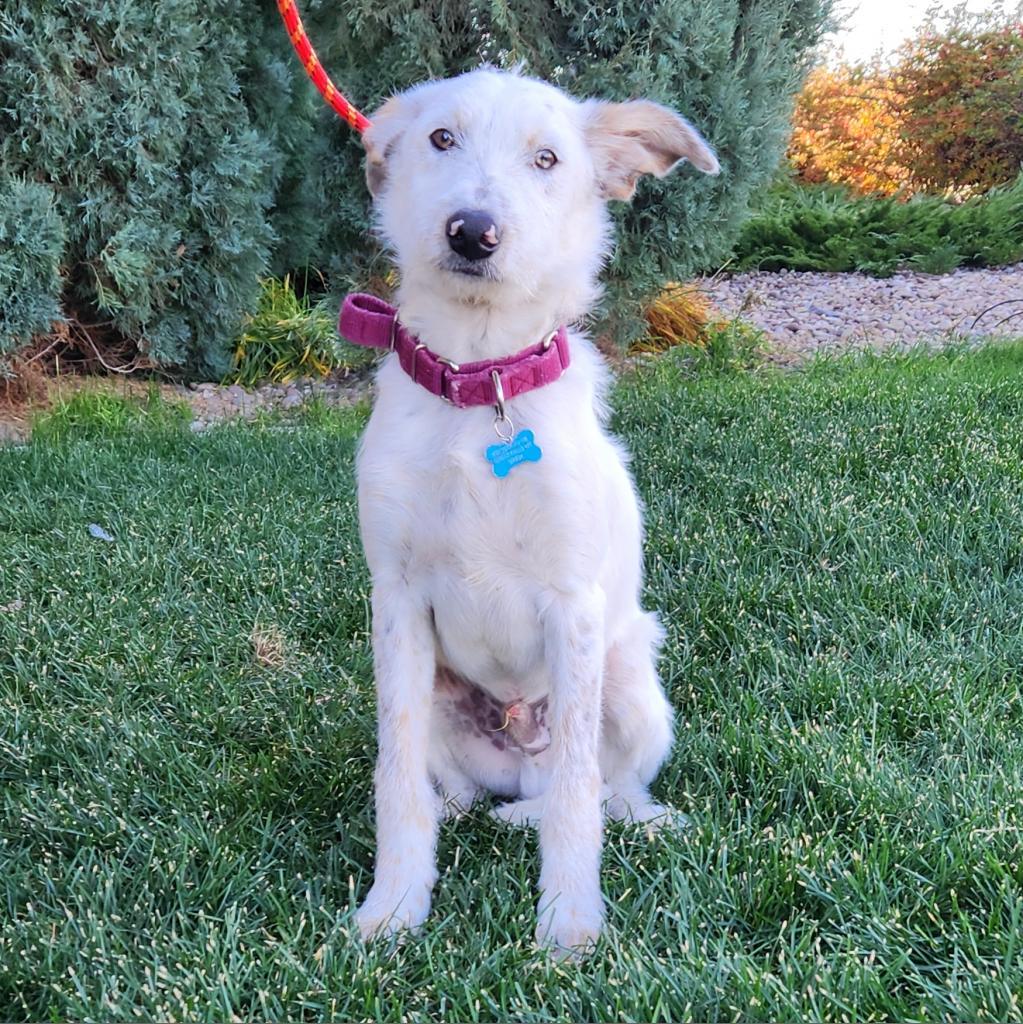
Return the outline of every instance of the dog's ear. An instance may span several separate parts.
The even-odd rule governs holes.
[[[637,179],[645,173],[662,177],[671,171],[680,160],[687,159],[698,169],[709,174],[719,174],[719,164],[712,150],[692,125],[671,110],[651,101],[639,100],[617,103],[591,100],[584,104],[586,135],[595,160],[599,187],[606,198],[629,200],[634,193]]]
[[[368,188],[372,196],[376,197],[387,179],[387,163],[395,144],[398,140],[404,127],[405,115],[405,105],[401,96],[392,96],[372,115],[370,127],[362,134],[362,141],[367,154],[366,167],[366,179]]]

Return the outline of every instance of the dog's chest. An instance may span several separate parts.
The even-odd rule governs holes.
[[[542,527],[551,514],[544,509],[544,495],[548,490],[543,479],[550,466],[524,465],[516,468],[507,479],[495,478],[481,451],[460,449],[447,453],[442,471],[429,483],[429,496],[417,502],[423,528],[418,530],[413,541],[413,566],[429,576],[452,575],[474,591],[505,591],[514,580],[540,582],[549,572],[550,543]]]
[[[523,679],[531,679],[543,662],[539,607],[544,590],[561,579],[558,520],[566,514],[566,506],[554,498],[558,477],[565,474],[558,451],[552,451],[539,462],[517,465],[506,478],[497,477],[486,457],[486,446],[494,441],[488,417],[481,417],[483,430],[461,430],[442,445],[410,438],[405,453],[370,451],[360,469],[364,535],[373,573],[393,566],[431,609],[442,658],[465,677],[482,682],[505,677],[514,690],[507,699],[531,696],[532,685],[517,690]],[[536,679],[536,686],[541,694],[546,681]]]
[[[366,528],[382,518],[387,527],[386,545],[408,548],[410,567],[417,572],[456,566],[468,580],[483,572],[503,568],[526,571],[532,561],[542,557],[546,544],[538,525],[562,514],[562,502],[551,502],[553,483],[565,470],[562,450],[546,450],[539,462],[521,462],[498,477],[487,451],[499,443],[492,426],[493,412],[488,409],[460,410],[440,419],[413,409],[396,430],[378,428],[376,412],[370,425],[360,466],[360,499]],[[372,517],[365,515],[373,505]]]

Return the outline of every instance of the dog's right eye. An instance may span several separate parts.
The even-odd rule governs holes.
[[[455,145],[455,139],[452,133],[448,129],[440,128],[432,132],[429,137],[432,144],[437,150],[447,150],[451,148]]]

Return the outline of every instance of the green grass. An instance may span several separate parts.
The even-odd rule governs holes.
[[[189,408],[184,404],[163,401],[157,387],[151,386],[145,401],[135,401],[103,391],[80,390],[65,400],[59,401],[55,408],[35,416],[32,433],[37,443],[51,446],[66,442],[77,441],[113,439],[128,433],[172,432],[186,428],[191,418]]]
[[[636,828],[610,827],[604,861],[610,925],[596,955],[583,964],[551,964],[531,949],[537,858],[534,836],[489,821],[483,809],[442,829],[435,911],[419,939],[364,948],[348,936],[345,917],[368,886],[372,862],[371,779],[374,740],[366,578],[357,537],[351,468],[363,413],[319,413],[289,430],[274,422],[189,434],[173,415],[151,417],[74,441],[63,428],[0,455],[0,1018],[16,1020],[688,1020],[1019,1020],[1023,883],[1023,345],[972,352],[816,364],[803,373],[694,374],[671,355],[616,391],[617,426],[630,443],[648,514],[648,599],[666,618],[663,674],[682,722],[676,751],[654,790],[692,815],[691,832],[649,840]],[[115,542],[92,539],[87,524],[101,524]],[[254,658],[254,629],[270,652]]]
[[[938,196],[920,194],[905,202],[888,198],[855,196],[839,186],[803,186],[784,180],[765,193],[757,210],[745,224],[735,250],[734,269],[746,269],[842,272],[857,271],[885,278],[900,269],[942,274],[961,266],[982,267],[1007,265],[1023,260],[1023,174],[1015,182],[957,203]]]

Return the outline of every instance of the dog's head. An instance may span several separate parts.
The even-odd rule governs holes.
[[[510,292],[525,300],[553,289],[577,293],[588,302],[608,241],[607,199],[630,199],[641,174],[665,175],[684,159],[705,173],[718,173],[717,159],[696,130],[673,111],[645,99],[619,103],[575,100],[551,85],[511,73],[486,69],[418,86],[387,101],[374,115],[365,136],[368,186],[376,201],[381,232],[395,252],[403,281],[441,291],[450,297],[480,303]]]

